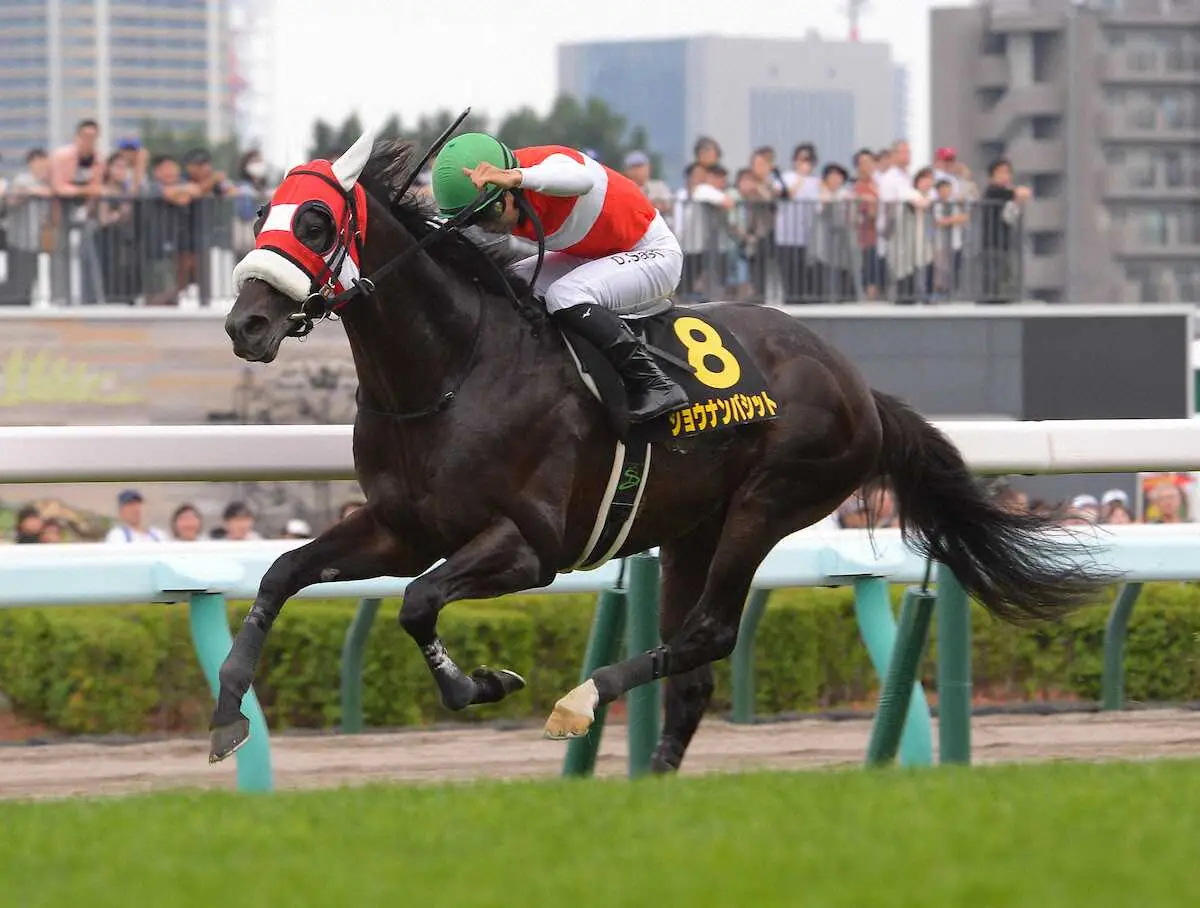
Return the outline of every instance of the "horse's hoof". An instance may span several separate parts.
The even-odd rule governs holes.
[[[556,703],[544,729],[544,736],[550,739],[559,740],[580,737],[586,734],[594,720],[594,711],[600,698],[594,682],[590,679],[574,689]]]
[[[470,676],[476,685],[476,692],[473,704],[495,703],[526,687],[525,679],[513,671],[505,669],[492,669],[481,665],[473,671]]]
[[[233,754],[250,739],[250,723],[246,717],[241,716],[231,724],[214,727],[210,733],[210,753],[209,760],[210,764],[222,761]]]

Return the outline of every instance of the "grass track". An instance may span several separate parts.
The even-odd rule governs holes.
[[[6,804],[0,807],[0,904],[7,908],[184,908],[302,908],[426,908],[506,908],[619,906],[761,908],[766,906],[1016,908],[1200,906],[1200,761],[1161,761],[1139,764],[1053,764],[925,771],[772,773],[626,781],[484,783],[436,787],[384,786],[252,796],[220,792]]]

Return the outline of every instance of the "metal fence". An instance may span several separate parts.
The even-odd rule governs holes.
[[[666,216],[686,256],[678,296],[681,301],[728,299],[775,303],[832,303],[879,300],[907,304],[944,300],[1002,302],[1024,298],[1023,237],[1020,209],[1011,204],[938,202],[923,208],[907,204],[876,205],[851,198],[828,201],[733,202],[723,205],[681,200]],[[106,197],[89,203],[41,198],[7,199],[0,202],[0,304],[50,306],[113,304],[160,306],[205,305],[232,297],[232,267],[253,245],[252,225],[259,199],[240,197],[199,199],[183,207],[159,198]]]

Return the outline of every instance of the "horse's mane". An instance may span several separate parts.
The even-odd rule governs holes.
[[[400,190],[408,178],[417,156],[413,143],[396,138],[377,141],[371,155],[359,177],[359,182],[367,192],[386,205],[391,213],[413,237],[420,239],[437,228],[432,222],[438,211],[426,195],[410,190],[399,196]],[[516,277],[504,275],[500,263],[493,261],[483,249],[465,235],[455,231],[427,247],[428,254],[436,261],[453,272],[469,279],[477,279],[484,289],[506,296],[505,281],[520,298],[528,292],[528,283]]]

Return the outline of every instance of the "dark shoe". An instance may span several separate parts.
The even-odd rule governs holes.
[[[553,313],[556,323],[583,337],[599,349],[620,374],[628,394],[631,422],[644,422],[658,417],[686,405],[688,401],[685,391],[665,374],[648,352],[641,341],[623,320],[608,310],[593,304],[582,304]]]

